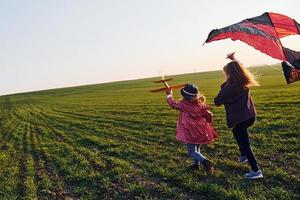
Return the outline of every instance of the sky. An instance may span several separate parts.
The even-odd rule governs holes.
[[[211,0],[207,1],[193,0],[36,0],[0,0],[0,95],[39,90],[133,79],[143,78],[156,76],[216,70],[220,70],[229,61],[224,58],[228,52],[237,51],[236,56],[246,66],[277,63],[279,62],[243,43],[238,41],[224,40],[202,45],[211,29],[220,28],[238,22],[244,19],[260,15],[265,12],[275,12],[287,15],[300,22],[300,0],[275,1],[271,0],[231,1]],[[283,45],[294,50],[300,50],[300,36],[291,36],[281,40]]]

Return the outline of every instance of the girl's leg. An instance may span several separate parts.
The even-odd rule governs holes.
[[[196,145],[196,149],[195,149],[197,153],[198,151],[200,154],[200,145]],[[198,162],[195,158],[194,161],[195,166],[196,165],[200,165],[199,160]]]
[[[192,144],[187,144],[188,152],[189,156],[193,158],[194,160],[194,164],[198,165],[200,163],[198,162],[203,162],[204,159],[206,159],[199,151],[199,149],[200,145]]]
[[[241,157],[245,157],[245,153],[243,149],[242,145],[239,139],[238,138],[239,131],[235,126],[232,130],[234,136],[238,145],[240,151],[240,155]]]
[[[199,152],[200,152],[200,147],[202,147],[198,144],[197,146],[196,144],[196,151]]]
[[[196,165],[199,165],[200,162],[205,168],[208,175],[212,175],[214,172],[214,163],[209,160],[206,159],[200,152],[200,145],[191,144],[187,144],[188,149],[188,153],[194,160],[194,162],[197,162]]]
[[[242,149],[244,150],[245,156],[246,156],[251,167],[254,172],[255,170],[255,172],[259,170],[255,156],[252,151],[250,144],[248,129],[249,125],[249,121],[248,123],[247,121],[240,124],[236,125],[237,135],[237,139],[241,145]]]

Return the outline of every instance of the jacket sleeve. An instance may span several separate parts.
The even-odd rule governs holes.
[[[182,110],[183,108],[183,104],[180,102],[176,102],[173,97],[172,95],[168,95],[167,97],[167,101],[170,107],[171,107],[178,110]]]
[[[225,84],[221,89],[217,96],[214,98],[214,102],[216,106],[219,106],[223,104],[231,104],[237,101],[240,97],[244,95],[245,91],[235,85],[231,84]]]

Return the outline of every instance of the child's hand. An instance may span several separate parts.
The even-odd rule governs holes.
[[[169,95],[173,93],[171,88],[167,88],[165,91],[166,94]]]
[[[204,116],[206,120],[208,123],[212,123],[213,117],[213,113],[208,110],[207,111]]]
[[[232,53],[228,54],[227,55],[227,59],[229,59],[233,61],[234,60],[236,60],[234,56],[235,52]]]

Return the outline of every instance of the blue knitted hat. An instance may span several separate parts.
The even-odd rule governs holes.
[[[189,99],[197,96],[198,94],[198,87],[196,85],[189,83],[187,84],[186,84],[184,88],[181,89],[181,95],[185,98]]]

